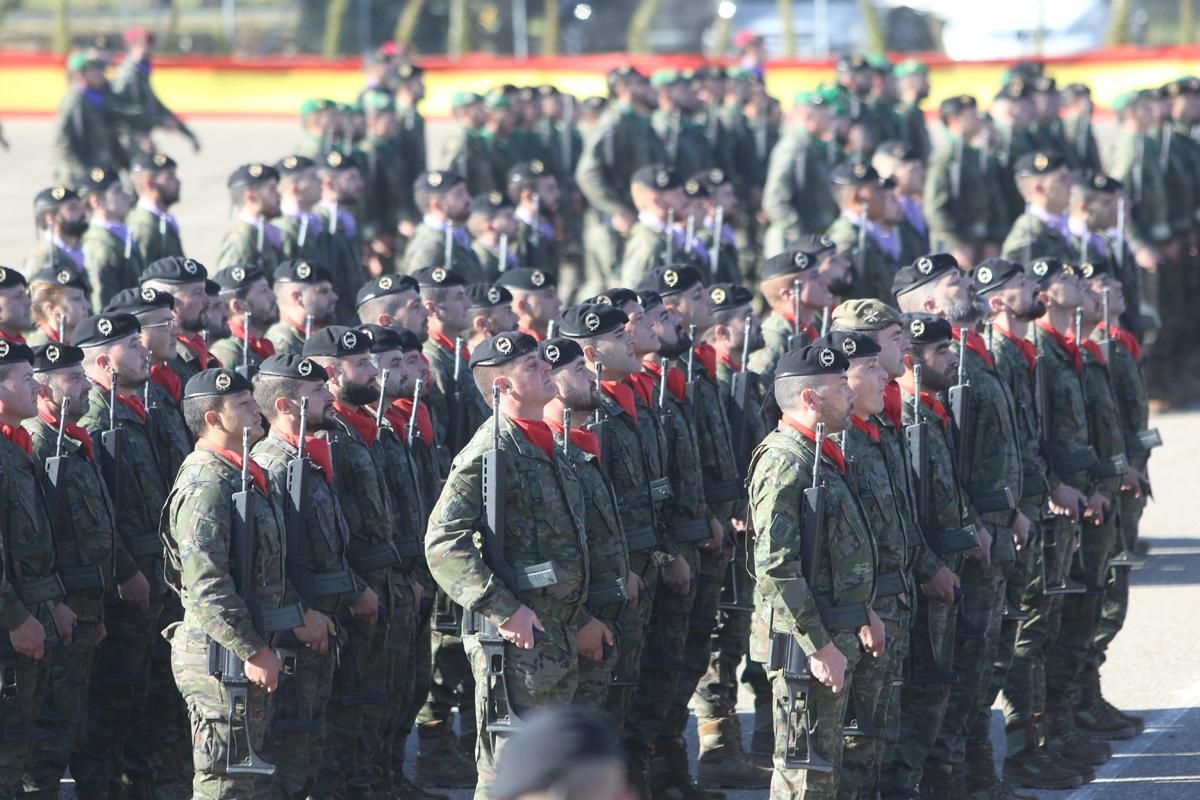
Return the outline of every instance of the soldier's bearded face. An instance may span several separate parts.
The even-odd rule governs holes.
[[[335,374],[336,384],[330,386],[338,400],[352,406],[363,406],[376,402],[379,392],[378,378],[380,373],[368,354],[361,354],[341,359]]]
[[[956,377],[958,362],[958,356],[951,348],[949,341],[936,344],[919,347],[914,350],[923,367],[923,389],[932,392],[942,391],[952,385]]]
[[[103,196],[103,207],[106,215],[110,220],[119,221],[125,218],[131,206],[131,197],[118,182],[111,185],[105,192]]]
[[[337,296],[329,282],[321,282],[310,286],[305,286],[301,294],[302,305],[306,312],[312,315],[315,323],[324,326],[332,324],[336,319],[335,315]]]
[[[625,331],[629,336],[634,353],[638,358],[658,351],[660,344],[653,322],[648,313],[644,311],[638,302],[626,302],[621,309],[628,315],[628,321],[625,326]]]
[[[132,334],[127,338],[109,346],[107,354],[111,366],[116,369],[117,375],[118,391],[131,392],[140,389],[149,378],[147,359],[149,351],[142,343],[138,334]]]
[[[160,206],[164,209],[178,202],[181,195],[181,185],[174,169],[170,169],[157,174],[152,182],[158,193],[158,199]]]
[[[250,391],[243,391],[227,396],[216,412],[221,426],[226,432],[240,436],[242,430],[246,428],[250,430],[250,444],[257,442],[262,436],[263,432],[261,412],[258,405]]]
[[[252,324],[263,326],[268,326],[278,321],[279,317],[279,311],[275,294],[268,285],[264,278],[253,285],[246,296],[246,304],[252,316]]]
[[[575,417],[575,422],[581,422],[581,415],[594,411],[601,402],[596,391],[593,374],[588,369],[584,359],[578,358],[571,364],[551,373],[558,397],[566,407],[581,414]]]
[[[61,414],[61,405],[64,398],[68,399],[69,403],[67,415],[69,420],[74,421],[86,414],[90,406],[89,391],[91,387],[81,364],[76,366],[52,372],[49,385],[53,396],[52,400],[58,406]]]

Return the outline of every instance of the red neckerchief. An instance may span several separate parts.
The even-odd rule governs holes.
[[[210,354],[202,336],[198,334],[187,336],[176,334],[177,341],[185,346],[197,357],[202,369],[209,369],[213,363],[218,368],[223,366],[220,361]]]
[[[47,336],[52,342],[60,342],[58,331],[52,327],[38,321],[37,326],[41,332]]]
[[[630,416],[636,428],[637,421],[636,406],[633,387],[621,381],[601,381],[601,390],[620,405],[623,410]]]
[[[653,407],[654,403],[654,379],[649,375],[643,372],[639,372],[628,375],[626,379],[628,383],[636,393],[648,406]]]
[[[727,355],[722,355],[719,360],[721,364],[723,364],[733,371],[738,372],[742,372],[742,366],[734,361]]]
[[[947,428],[949,424],[949,417],[947,411],[934,394],[926,391],[922,391],[920,396],[923,404],[937,415],[942,422],[943,428]],[[905,394],[912,395],[912,390],[906,387],[900,387]]]
[[[524,433],[528,440],[543,451],[552,461],[555,447],[553,433],[545,421],[541,420],[510,418],[511,422]]]
[[[66,422],[64,426],[64,434],[80,443],[86,459],[90,462],[93,461],[93,445],[91,437],[87,430],[73,423]],[[59,427],[59,419],[45,412],[39,411],[38,418],[55,430]]]
[[[407,431],[408,423],[412,412],[413,402],[412,398],[402,398],[394,401],[385,414],[395,427],[399,423],[398,431]],[[433,427],[428,408],[422,400],[418,406],[416,425],[416,434],[428,448],[433,444]]]
[[[676,368],[672,366],[668,368],[667,385],[669,391],[678,402],[683,403],[686,399],[687,381],[683,373]],[[661,369],[659,364],[653,361],[645,361],[642,366],[657,380],[661,378]]]
[[[1082,367],[1081,353],[1076,343],[1054,329],[1047,321],[1044,320],[1037,323],[1040,328],[1070,356],[1073,362],[1075,371],[1079,373]]]
[[[0,337],[14,343],[26,344],[26,340],[24,336],[17,334],[11,334],[0,328]]]
[[[306,433],[304,445],[304,453],[321,472],[326,483],[332,485],[333,473],[331,451],[327,440]],[[293,447],[298,449],[298,436],[280,431],[274,431],[278,436]]]
[[[810,323],[800,322],[798,328],[799,332],[803,333],[809,338],[810,342],[821,337],[816,327]],[[783,312],[782,316],[789,324],[793,330],[797,330],[796,320],[794,314],[787,312]]]
[[[833,439],[827,436],[822,441],[822,454],[835,464],[841,473],[845,473],[846,467],[843,453],[841,449]],[[785,413],[780,419],[809,440],[815,443],[815,433]]]
[[[591,454],[598,460],[600,459],[600,443],[598,437],[589,431],[579,428],[571,428],[570,433],[570,442],[576,447]],[[546,420],[546,423],[553,432],[561,435],[563,430],[562,423],[551,420]]]
[[[1000,332],[1004,337],[1018,348],[1024,357],[1031,372],[1035,369],[1037,353],[1036,344],[1026,339],[1017,337],[999,325],[993,327]]]
[[[1136,362],[1140,357],[1140,345],[1133,334],[1120,328],[1100,323],[1099,330],[1106,333],[1110,338],[1124,346]]]
[[[882,413],[888,418],[897,429],[902,428],[903,408],[899,384],[894,380],[890,380],[883,389],[884,408]]]
[[[306,334],[305,324],[298,324],[289,319],[290,320],[284,320],[299,333],[303,336]],[[315,327],[315,324],[310,333],[316,333],[320,328]]]
[[[716,374],[716,363],[717,357],[715,349],[709,343],[701,342],[694,347],[693,350],[696,359],[705,370],[709,380],[715,380]]]
[[[1102,350],[1097,342],[1085,338],[1081,343],[1083,348],[1093,355],[1100,364],[1107,366],[1107,361]]]
[[[868,420],[859,417],[856,415],[852,417],[852,422],[856,428],[868,436],[875,443],[879,443],[879,432],[877,427]]]
[[[151,379],[168,393],[177,406],[181,402],[182,390],[182,382],[177,373],[167,365],[153,365],[151,369]]]
[[[252,334],[249,336],[249,349],[259,357],[265,359],[275,355],[275,349],[273,343],[264,338],[260,338]],[[243,326],[231,320],[229,323],[229,328],[232,335],[243,342],[246,340],[245,331]]]
[[[377,438],[378,430],[375,418],[371,413],[360,408],[355,408],[345,405],[339,401],[334,401],[333,408],[341,415],[369,446],[374,446]]]
[[[995,369],[995,362],[994,358],[988,349],[982,336],[976,332],[972,331],[967,331],[966,336],[966,342],[967,348],[974,352],[982,359],[989,369]]]
[[[526,334],[532,337],[536,341],[540,343],[544,338],[544,336],[535,330],[527,328],[518,327],[518,332]]]
[[[454,353],[454,343],[443,334],[430,331],[427,335],[436,342],[449,353]],[[468,350],[464,342],[459,352],[460,357],[465,360],[469,360],[470,355]]]
[[[143,423],[147,421],[147,412],[142,398],[136,394],[132,395],[123,395],[118,392],[116,396],[118,401],[135,413]],[[104,394],[106,398],[111,396],[111,389],[102,385],[98,382],[94,382],[95,386]]]
[[[229,461],[236,469],[241,470],[243,462],[241,453],[217,447],[202,438],[196,443],[197,447],[207,450]],[[269,497],[268,486],[265,471],[251,458],[247,468],[255,485],[263,495]]]
[[[0,433],[13,444],[21,448],[28,454],[32,455],[32,439],[29,433],[21,425],[11,426],[0,422]]]

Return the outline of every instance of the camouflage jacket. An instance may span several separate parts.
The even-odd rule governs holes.
[[[1091,447],[1085,398],[1083,390],[1081,371],[1076,369],[1073,356],[1062,343],[1037,324],[1035,334],[1040,367],[1047,370],[1045,382],[1048,394],[1044,402],[1046,417],[1042,422],[1045,451],[1049,466],[1049,485],[1052,491],[1062,481],[1081,491],[1086,491],[1088,484],[1087,470],[1078,466],[1085,457],[1085,451]]]
[[[702,486],[706,503],[714,516],[726,523],[731,519],[736,508],[744,498],[744,478],[740,472],[732,450],[732,440],[727,411],[727,403],[722,401],[716,374],[709,378],[698,359],[694,365],[694,381],[695,397],[689,399],[702,472]],[[679,368],[686,369],[686,362],[681,360]]]
[[[1071,239],[1062,235],[1031,213],[1025,213],[1020,216],[1013,225],[1001,247],[1001,257],[1023,263],[1038,258],[1054,258],[1073,263],[1079,258]]]
[[[169,221],[165,215],[160,215],[140,206],[134,206],[129,212],[126,218],[126,224],[140,248],[144,263],[148,264],[165,257],[184,255],[179,231],[177,225]]]
[[[924,113],[918,104],[899,104],[896,109],[900,119],[900,140],[917,152],[919,158],[924,162],[928,162],[931,152],[931,145]]]
[[[1042,504],[1047,493],[1047,467],[1041,444],[1041,423],[1038,416],[1034,365],[1027,359],[1020,347],[1002,331],[993,326],[988,344],[995,361],[995,371],[998,378],[1004,383],[1012,397],[1016,423],[1016,433],[1021,453],[1022,465],[1021,491],[1018,498],[1021,511],[1031,520],[1040,520]]]
[[[456,237],[452,245],[450,266],[445,264],[445,230],[437,230],[423,222],[417,225],[405,251],[402,272],[411,273],[429,266],[448,266],[463,277],[467,284],[482,282],[484,278],[484,271],[476,255],[469,247],[463,246]]]
[[[475,385],[466,359],[459,358],[460,363],[457,387],[459,392],[461,428],[457,433],[458,441],[449,441],[452,426],[449,395],[454,391],[455,383],[454,377],[456,356],[430,336],[423,346],[423,353],[428,361],[433,391],[427,402],[433,420],[436,441],[441,445],[450,449],[451,455],[466,442],[490,415],[486,402]]]
[[[221,241],[216,266],[217,270],[236,265],[252,265],[258,267],[267,275],[273,275],[275,269],[284,259],[281,248],[273,244],[266,228],[271,223],[264,221],[264,231],[261,247],[259,246],[257,226],[241,220],[235,220],[226,231]]]
[[[81,186],[90,170],[99,167],[122,171],[128,166],[129,155],[119,141],[117,126],[126,116],[114,104],[112,94],[106,93],[100,104],[93,103],[78,89],[73,87],[67,92],[60,105],[54,125],[53,146],[55,181],[67,186]]]
[[[670,480],[672,496],[666,515],[666,549],[674,553],[679,545],[695,546],[712,535],[707,522],[711,512],[705,499],[704,484],[704,467],[698,439],[699,430],[697,417],[690,405],[689,398],[679,399],[668,389],[660,415],[667,444],[667,474]]]
[[[84,232],[80,243],[84,259],[84,266],[91,289],[90,299],[93,311],[98,313],[121,289],[137,286],[144,265],[140,242],[130,241],[128,258],[125,253],[126,241],[101,225],[92,225]]]
[[[184,420],[181,409],[164,388],[154,381],[148,382],[150,402],[148,408],[147,425],[155,451],[159,457],[159,466],[165,470],[165,480],[172,481],[186,458],[194,448],[193,438]]]
[[[732,452],[738,467],[739,481],[745,482],[750,454],[768,434],[767,423],[762,413],[763,384],[761,377],[752,371],[746,371],[746,376],[749,382],[743,425],[742,441],[742,452]],[[718,360],[717,367],[720,401],[723,407],[727,409],[730,428],[731,446],[735,427],[738,421],[735,417],[732,395],[733,379],[737,372],[732,364],[724,360]]]
[[[749,360],[749,369],[759,375],[764,386],[768,387],[773,383],[775,370],[780,358],[790,350],[789,342],[794,333],[793,325],[783,315],[772,312],[763,322],[761,328],[764,343],[763,347],[751,353]],[[803,328],[801,334],[805,336],[806,344],[810,344],[816,337],[815,332],[808,332]]]
[[[918,547],[914,556],[910,550],[908,566],[919,584],[928,581],[943,563],[941,559],[929,545],[916,519],[914,481],[904,431],[896,427],[886,414],[879,414],[870,418],[879,433],[879,442],[871,442],[887,469],[893,501],[897,503],[897,514],[906,528],[905,538],[909,545]]]
[[[264,336],[274,346],[276,354],[283,355],[300,355],[306,342],[303,330],[299,330],[287,320],[282,319],[269,327]]]
[[[385,416],[376,447],[379,451],[387,493],[391,499],[394,531],[394,543],[401,560],[396,571],[409,573],[416,568],[423,555],[423,533],[428,518],[420,485],[417,465],[404,441],[404,430],[394,430]]]
[[[801,541],[804,492],[812,484],[814,443],[784,421],[763,440],[752,456],[749,481],[751,522],[755,537],[756,612],[750,647],[753,660],[765,661],[769,631],[788,632],[797,638],[805,654],[811,655],[832,640],[832,630],[855,630],[868,621],[867,607],[874,602],[877,555],[873,537],[861,505],[845,474],[825,455],[821,456],[821,477],[826,489],[824,539],[815,568],[815,586],[805,580]],[[835,628],[829,611],[834,607],[845,610],[837,615],[843,618]]]
[[[359,250],[360,244],[359,238],[349,239],[342,228],[334,232],[331,226],[331,210],[324,205],[314,209],[321,221],[323,228],[319,243],[321,250],[317,258],[331,273],[333,290],[337,295],[336,315],[340,325],[358,325],[356,306],[357,291],[368,278],[362,264]]]
[[[210,353],[230,368],[237,369],[243,367],[243,359],[246,352],[243,336],[231,335],[213,342],[209,347]],[[250,347],[246,361],[252,370],[256,370],[265,359]],[[302,341],[299,348],[302,349]]]
[[[1083,366],[1081,376],[1087,413],[1089,437],[1100,463],[1091,472],[1090,488],[1102,490],[1112,501],[1119,495],[1121,481],[1124,475],[1124,468],[1117,475],[1115,467],[1125,464],[1125,434],[1110,381],[1107,363],[1085,346],[1082,351]]]
[[[559,269],[561,256],[559,243],[555,238],[554,229],[543,220],[537,231],[536,241],[534,227],[518,218],[514,244],[515,248],[513,261],[521,266],[534,268],[557,273]]]
[[[6,437],[0,437],[0,491],[4,499],[3,523],[0,529],[0,556],[3,560],[0,576],[0,626],[9,631],[23,623],[28,615],[33,615],[45,628],[47,641],[57,641],[57,634],[52,615],[53,605],[62,598],[58,587],[52,582],[56,569],[56,545],[40,480],[40,463]]]
[[[424,173],[427,169],[427,152],[425,119],[417,109],[410,107],[397,107],[397,116],[400,122],[396,137],[397,146],[409,174],[414,176]],[[412,189],[412,180],[398,198],[400,219],[414,221],[420,220],[420,214],[415,205]]]
[[[811,140],[805,133],[793,131],[782,137],[771,152],[763,191],[762,208],[769,222],[764,255],[771,256],[783,251],[788,243],[806,234],[819,235],[826,231],[838,216],[839,210],[830,187],[830,173],[833,161],[825,142]]]
[[[891,289],[893,279],[902,262],[895,259],[878,246],[869,234],[861,237],[865,246],[861,253],[859,247],[861,226],[843,214],[835,220],[826,233],[836,244],[838,253],[851,261],[855,278],[855,296],[879,299],[884,302],[892,302],[894,298]],[[901,230],[898,225],[894,230],[896,241],[900,244]],[[903,258],[904,252],[902,244],[899,257]]]
[[[651,118],[651,125],[663,145],[666,156],[665,165],[675,170],[685,180],[698,172],[717,166],[717,155],[713,144],[707,136],[705,127],[686,117],[674,117],[671,112],[655,111]]]
[[[316,228],[311,221],[303,222],[309,217],[298,214],[286,214],[270,220],[271,224],[279,231],[281,240],[280,250],[284,259],[305,259],[321,263],[328,252],[328,248],[323,239],[324,233]],[[299,237],[303,231],[304,237],[303,243]]]
[[[473,196],[495,190],[502,190],[503,186],[496,186],[494,173],[488,151],[490,146],[480,130],[457,126],[444,138],[441,161],[442,168],[456,173],[462,176],[466,183],[469,193]]]
[[[1067,146],[1063,153],[1072,168],[1090,173],[1104,172],[1090,116],[1074,115],[1064,117],[1062,123],[1062,133]]]
[[[976,149],[962,145],[960,138],[947,135],[934,146],[929,157],[928,172],[923,199],[923,209],[929,224],[929,236],[935,250],[939,248],[951,250],[983,241],[988,237],[991,208],[994,199],[985,180],[983,158]]]
[[[1107,172],[1123,184],[1130,203],[1130,221],[1133,234],[1142,241],[1153,243],[1163,243],[1172,237],[1170,202],[1165,177],[1156,154],[1157,147],[1146,135],[1122,131],[1115,144],[1109,163]]]
[[[553,620],[572,627],[577,624],[590,581],[584,514],[584,490],[573,468],[535,446],[513,422],[503,418],[500,427],[500,449],[504,456],[505,522],[503,553],[508,565],[517,572],[551,561],[558,579],[548,587],[525,589],[507,586],[486,563],[481,550],[485,512],[482,479],[483,454],[493,446],[491,426],[481,427],[454,460],[446,484],[431,513],[425,545],[428,564],[438,585],[456,603],[498,625],[510,618],[523,603],[544,620]]]
[[[620,102],[610,105],[597,125],[584,137],[582,153],[575,170],[575,179],[579,189],[592,209],[607,217],[621,210],[632,210],[630,191],[633,174],[643,166],[665,162],[666,156],[665,149],[646,116]]]
[[[395,235],[403,211],[408,212],[412,206],[413,183],[417,174],[411,172],[397,141],[367,137],[360,144],[365,156],[363,167],[364,191],[360,203],[363,214],[363,238],[368,240],[380,235]]]
[[[699,225],[696,234],[709,256],[707,267],[702,271],[705,276],[705,283],[709,285],[721,282],[741,284],[743,279],[741,274],[739,250],[735,241],[722,237],[718,256],[714,243],[716,235],[712,228],[706,225]]]
[[[181,341],[176,344],[176,356],[168,362],[168,366],[179,376],[182,385],[186,386],[188,380],[200,372],[213,366],[210,353],[210,363],[206,364],[201,363],[200,355]]]
[[[599,444],[602,457],[598,465],[620,501],[619,510],[629,550],[634,553],[657,545],[660,515],[665,506],[665,499],[655,501],[652,484],[663,479],[664,473],[655,469],[660,463],[660,447],[665,445],[656,426],[642,414],[653,414],[648,408],[635,410],[637,416],[633,417],[608,395],[603,394],[601,409],[606,418],[603,424],[603,438]],[[644,425],[650,425],[651,431],[643,430]]]
[[[1148,398],[1145,380],[1139,362],[1126,344],[1115,338],[1108,347],[1108,369],[1112,372],[1114,396],[1121,427],[1125,434],[1126,453],[1132,464],[1140,469],[1144,469],[1151,453],[1138,440],[1136,435],[1148,430],[1149,416]],[[1103,341],[1106,335],[1098,331],[1093,334],[1093,339]],[[1126,332],[1117,330],[1117,336],[1131,336]]]
[[[231,571],[234,567],[231,538],[234,518],[232,496],[242,489],[240,468],[221,455],[199,447],[186,459],[163,510],[161,532],[178,585],[184,613],[183,625],[192,638],[202,632],[244,661],[268,644],[270,633],[257,623],[244,597],[237,592]],[[284,567],[285,548],[283,514],[272,498],[260,492],[250,481],[255,517],[255,555],[252,573],[254,590],[253,605],[262,610],[281,608],[297,599],[287,584]]]

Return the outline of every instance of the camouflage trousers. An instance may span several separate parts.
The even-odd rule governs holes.
[[[608,657],[598,661],[579,656],[577,690],[574,700],[575,704],[587,706],[603,712],[607,710],[608,695],[623,643],[620,637],[617,622],[624,604],[613,604],[608,606],[589,610],[595,618],[609,627],[614,633],[615,647]]]
[[[473,738],[477,726],[471,699],[474,694],[472,673],[460,633],[461,617],[456,618],[455,631],[437,630],[436,619],[431,641],[431,681],[427,699],[416,719],[418,733],[422,741],[452,734],[453,728],[452,717],[455,706],[459,711],[459,726],[464,739]]]
[[[682,737],[689,718],[689,703],[709,670],[713,659],[715,634],[718,630],[718,610],[723,580],[732,552],[732,540],[727,540],[729,546],[722,552],[700,551],[699,559],[700,567],[696,583],[695,597],[688,618],[682,661],[684,668],[678,675],[673,701],[660,732],[660,738],[676,739]],[[736,657],[740,662],[742,640],[735,641]],[[728,677],[733,683],[733,674]]]
[[[624,245],[624,241],[610,225],[608,215],[589,207],[584,213],[582,233],[584,256],[583,282],[576,291],[577,296],[586,297],[604,290],[617,275]]]
[[[282,678],[273,700],[269,727],[264,746],[264,757],[276,766],[275,774],[258,780],[258,796],[278,800],[306,796],[315,784],[322,754],[327,707],[331,696],[336,655],[332,652],[322,655],[297,644],[293,645],[295,664],[294,673]]]
[[[739,685],[738,671],[747,652],[752,618],[755,581],[752,571],[752,562],[746,563],[748,552],[745,534],[736,533],[737,539],[724,568],[718,593],[718,608],[716,616],[716,629],[712,636],[711,650],[706,671],[700,680],[693,697],[694,708],[698,719],[706,720],[729,718],[735,715]],[[733,602],[732,593],[728,598],[725,583],[732,579],[732,591],[740,605],[746,606],[745,610],[720,606]]]
[[[873,800],[880,770],[887,750],[886,736],[894,693],[893,680],[901,677],[898,673],[908,635],[910,613],[900,607],[895,596],[876,600],[876,610],[884,624],[886,649],[879,659],[862,653],[853,672],[848,718],[862,714],[865,719],[858,719],[861,728],[875,728],[880,735],[845,736],[843,743],[842,769],[836,796],[842,800]]]
[[[993,563],[984,568],[976,559],[968,559],[959,574],[963,593],[955,643],[954,668],[959,680],[950,689],[943,721],[929,758],[930,764],[959,765],[965,762],[968,729],[977,711],[990,691],[990,675],[998,643],[1006,577],[1013,562]],[[1010,536],[1009,528],[995,527],[995,536]]]
[[[1017,638],[1020,630],[1021,622],[1005,617],[1001,614],[996,650],[991,669],[988,692],[980,706],[980,711],[969,725],[967,746],[984,746],[990,737],[991,708],[1006,684],[1013,662]],[[1037,567],[1035,552],[1038,546],[1035,532],[1031,532],[1031,539],[1027,545],[1016,553],[1016,560],[1007,576],[1003,590],[1004,610],[1023,617],[1023,599],[1032,578],[1032,570]]]
[[[786,761],[790,729],[794,738],[804,728],[800,708],[792,708],[788,701],[787,683],[781,670],[769,673],[773,689],[775,732],[774,768],[770,789],[770,800],[793,800],[808,799],[831,800],[837,796],[838,785],[842,772],[843,742],[843,726],[849,694],[853,689],[853,676],[862,653],[856,634],[848,632],[834,632],[832,641],[847,658],[847,684],[843,691],[835,694],[827,687],[813,679],[806,700],[812,732],[806,737],[800,733],[797,751],[802,758],[807,746],[833,765],[832,773],[788,768]]]
[[[387,663],[388,701],[384,706],[367,706],[367,715],[380,714],[378,723],[372,722],[369,727],[380,730],[378,739],[365,741],[366,750],[364,757],[376,773],[375,787],[386,789],[392,786],[396,759],[392,749],[397,744],[403,748],[407,730],[408,715],[413,704],[417,673],[416,660],[418,653],[415,641],[421,626],[420,611],[411,584],[394,585],[388,613],[388,631],[384,646]],[[402,726],[405,736],[397,735]],[[402,755],[398,761],[403,764]]]
[[[627,719],[627,729],[633,728],[627,744],[628,755],[635,760],[646,760],[660,735],[669,737],[669,728],[666,722],[682,674],[687,668],[684,657],[692,610],[700,583],[698,579],[700,563],[699,551],[694,544],[680,545],[680,557],[685,558],[691,569],[692,578],[686,594],[676,594],[660,582],[655,594],[642,655],[640,678]]]
[[[189,726],[186,708],[175,685],[171,668],[170,645],[160,636],[154,636],[151,647],[146,707],[155,711],[147,716],[150,727],[147,737],[135,737],[126,744],[125,771],[147,774],[153,771],[158,779],[187,779],[187,774],[167,774],[160,768],[168,765],[176,771],[187,766],[178,764],[175,756],[187,749]],[[183,620],[183,609],[178,596],[169,591],[164,597],[164,604],[155,631],[165,630],[170,624]]]
[[[76,750],[71,759],[71,771],[79,793],[105,793],[109,781],[118,778],[125,769],[149,773],[153,744],[145,734],[152,729],[152,714],[148,713],[148,696],[152,654],[159,638],[161,617],[165,596],[152,597],[150,607],[144,611],[121,602],[113,591],[106,599],[105,610],[106,640],[95,650],[89,695],[87,722],[83,736],[77,741]]]
[[[432,666],[431,635],[432,601],[419,607],[412,647],[411,669],[412,690],[407,708],[398,709],[399,713],[391,719],[388,732],[390,743],[390,769],[393,776],[403,774],[405,762],[405,744],[421,709],[425,704],[431,686]],[[423,581],[427,598],[432,598],[432,580]]]
[[[49,735],[34,744],[30,768],[25,779],[25,797],[44,797],[48,800],[57,800],[60,782],[68,766],[77,739],[81,737],[87,723],[89,688],[99,623],[79,621],[76,626],[71,646],[55,645],[50,656],[47,686],[37,726]]]
[[[506,643],[502,645],[504,653],[504,671],[512,712],[519,716],[528,716],[537,710],[549,706],[570,704],[576,692],[578,679],[578,658],[575,642],[575,626],[540,615],[545,630],[538,645],[526,651]],[[478,779],[474,795],[477,800],[487,800],[488,790],[495,778],[495,765],[503,750],[507,736],[489,732],[487,715],[489,686],[488,660],[477,636],[469,636],[464,642],[475,680],[475,708],[479,729],[475,751]]]
[[[881,781],[881,777],[884,767],[891,762],[899,739],[903,712],[902,701],[902,691],[908,678],[909,651],[912,644],[911,629],[916,615],[911,611],[905,611],[896,631],[896,639],[890,643],[891,653],[888,675],[884,684],[884,706],[882,710],[884,737],[878,751],[874,753],[878,764],[874,769],[874,789],[878,791]],[[885,632],[890,633],[889,622],[885,620]],[[869,788],[865,795],[869,798],[874,797]]]
[[[251,800],[257,797],[255,775],[226,775],[226,766],[231,754],[236,758],[244,754],[245,741],[235,741],[229,720],[230,695],[220,680],[208,674],[207,639],[203,633],[178,625],[169,630],[172,646],[172,668],[176,683],[187,707],[191,730],[194,773],[192,784],[193,800]],[[247,689],[246,728],[250,746],[259,754],[263,753],[269,715],[269,699],[266,692],[251,684]]]
[[[1108,570],[1104,586],[1100,617],[1089,658],[1090,665],[1098,669],[1105,660],[1107,649],[1124,624],[1128,610],[1131,569],[1126,567]],[[1120,498],[1120,532],[1127,548],[1132,548],[1137,541],[1140,522],[1146,503],[1145,496],[1135,497],[1132,492],[1122,492]],[[1120,546],[1114,545],[1113,556],[1120,551]]]
[[[615,631],[618,642],[617,658],[613,670],[617,678],[617,683],[609,688],[605,705],[608,714],[618,729],[625,731],[627,739],[637,740],[636,729],[627,724],[636,689],[640,685],[641,663],[646,634],[658,589],[658,566],[652,558],[650,548],[630,553],[630,569],[642,578],[644,585],[636,608],[625,603],[615,623]]]
[[[31,764],[38,713],[48,689],[49,675],[53,665],[53,656],[37,661],[18,655],[12,655],[15,686],[10,695],[0,698],[0,797],[14,798],[21,790],[24,777]]]

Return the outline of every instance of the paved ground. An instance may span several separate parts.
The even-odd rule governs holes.
[[[1200,459],[1200,413],[1171,414],[1155,420],[1167,444],[1152,460],[1155,499],[1145,514],[1143,531],[1154,547],[1147,566],[1136,572],[1129,619],[1102,672],[1107,695],[1121,707],[1147,715],[1147,732],[1134,741],[1118,744],[1116,757],[1098,771],[1097,782],[1070,793],[1047,793],[1043,796],[1079,800],[1135,797],[1141,800],[1170,800],[1200,797],[1200,644],[1190,609],[1200,608],[1200,539],[1189,504]],[[177,209],[187,249],[202,261],[214,260],[229,209],[223,180],[236,165],[252,160],[276,161],[299,138],[296,125],[284,122],[241,123],[200,121],[193,125],[206,145],[202,157],[194,155],[181,141],[164,138],[161,146],[180,162],[184,200]],[[18,265],[35,246],[31,206],[34,194],[49,183],[49,121],[7,121],[3,128],[14,149],[0,153],[0,265]],[[744,792],[731,795],[736,800],[764,797],[766,792]],[[998,754],[1003,750],[998,713],[994,721]],[[744,729],[750,730],[750,703],[745,703]],[[172,798],[186,796],[186,792],[172,791],[163,795]],[[62,797],[75,796],[68,785]],[[434,125],[430,134],[436,138],[440,129]]]

